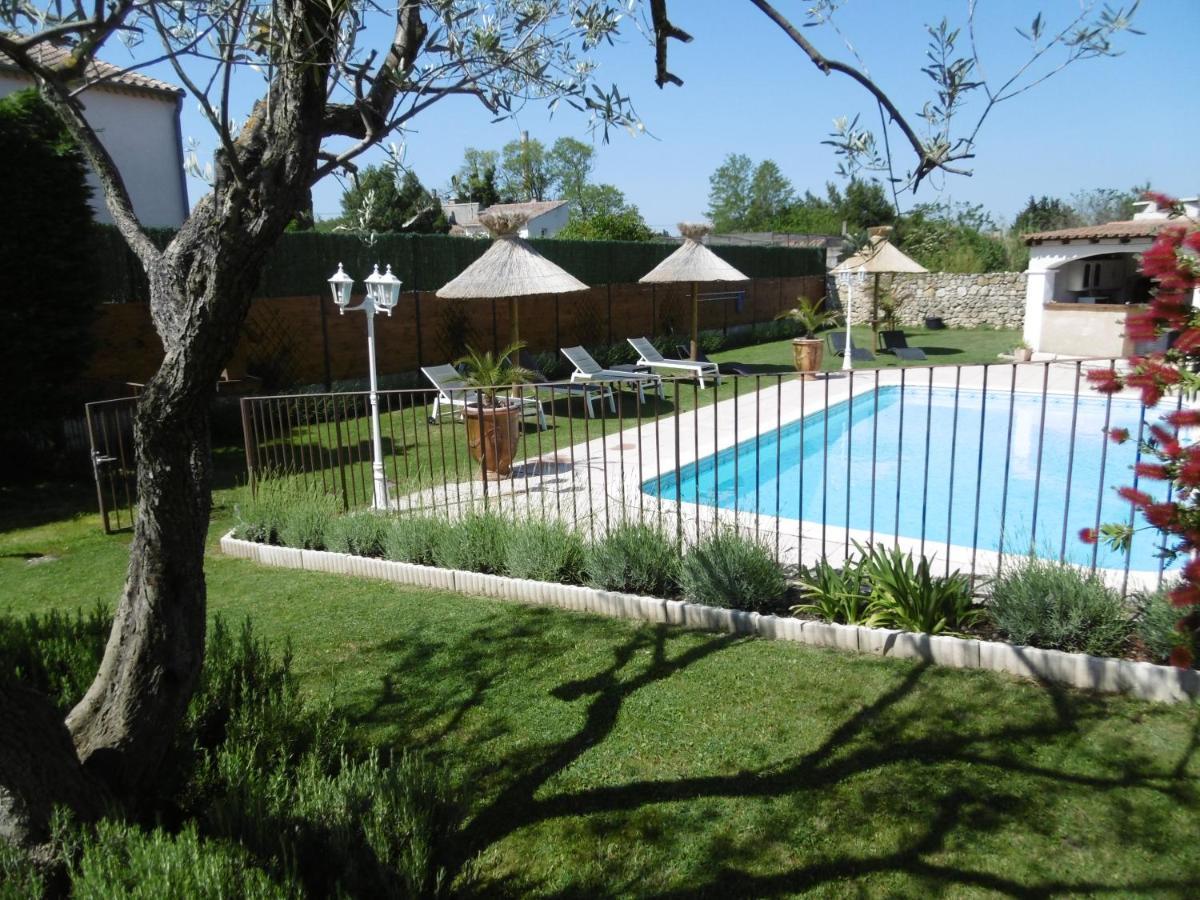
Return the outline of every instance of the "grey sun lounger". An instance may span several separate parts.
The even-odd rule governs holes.
[[[656,390],[660,399],[666,399],[661,376],[653,373],[646,373],[605,369],[581,346],[562,348],[561,353],[576,367],[570,378],[573,383],[610,382],[631,384],[636,388],[640,403],[645,403],[645,388],[648,384]]]
[[[718,367],[718,373],[723,369],[728,373],[741,376],[746,376],[754,374],[749,368],[741,364],[728,362],[720,364],[713,363],[702,350],[697,349],[697,362],[710,363]],[[677,352],[684,356],[690,352],[690,347],[681,344],[677,346]]]
[[[844,356],[846,349],[846,335],[844,331],[834,331],[827,334],[832,353],[840,357]],[[869,349],[856,347],[851,338],[850,347],[852,360],[865,362],[874,360],[875,356]]]
[[[466,385],[460,373],[451,365],[446,364],[438,366],[422,367],[421,371],[438,391],[429,420],[435,425],[439,421],[444,408],[463,409],[479,406],[479,396],[477,390]],[[509,401],[519,401],[523,414],[536,413],[539,429],[544,431],[547,427],[541,401],[532,397],[512,396]]]
[[[889,330],[878,333],[884,352],[890,352],[900,359],[915,361],[927,360],[927,356],[922,349],[910,347],[907,343],[906,337],[902,331]]]
[[[676,369],[695,374],[698,379],[700,388],[704,389],[706,376],[712,379],[716,385],[720,385],[720,375],[717,366],[709,361],[692,360],[687,358],[676,359],[664,357],[647,337],[627,338],[628,342],[639,355],[639,363],[645,367]]]
[[[534,388],[539,391],[550,391],[548,402],[552,403],[557,400],[577,396],[584,400],[587,418],[596,418],[595,400],[607,401],[611,412],[616,413],[616,406],[611,384],[604,382],[595,384],[559,382],[551,384],[545,374],[539,370],[536,360],[527,350],[521,349],[518,356],[518,363],[534,375]]]

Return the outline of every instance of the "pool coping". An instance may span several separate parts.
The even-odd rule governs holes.
[[[911,659],[959,669],[983,669],[1049,685],[1063,685],[1100,693],[1119,693],[1154,702],[1186,702],[1200,697],[1200,670],[1036,648],[1001,642],[820,622],[595,589],[590,587],[521,579],[365,557],[329,551],[303,550],[237,539],[232,530],[219,539],[222,554],[268,566],[368,578],[401,584],[484,596],[488,598],[700,630],[784,640],[811,646],[862,652],[888,658]]]

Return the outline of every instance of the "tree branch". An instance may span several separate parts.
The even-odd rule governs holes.
[[[673,38],[687,44],[693,40],[692,36],[671,23],[667,14],[666,0],[650,0],[651,15],[655,36],[656,62],[656,84],[661,88],[670,83],[682,87],[684,81],[667,70],[668,41]]]

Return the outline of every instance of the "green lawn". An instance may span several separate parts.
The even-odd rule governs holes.
[[[998,354],[1011,352],[1021,339],[1020,330],[996,329],[949,329],[933,331],[922,329],[904,329],[909,346],[925,349],[927,362],[903,362],[890,353],[876,352],[874,362],[855,362],[855,368],[887,368],[901,366],[982,364],[998,362]],[[725,351],[712,355],[717,362],[735,362],[743,364],[755,371],[793,371],[791,341],[785,340]],[[852,327],[853,341],[858,348],[873,349],[873,334],[867,326]],[[822,369],[829,371],[840,369],[843,360],[829,352],[827,331],[819,335],[827,340]]]
[[[221,557],[214,548],[208,563],[211,609],[233,620],[248,615],[276,645],[290,638],[307,693],[335,699],[367,737],[383,746],[421,745],[446,762],[471,801],[459,856],[474,859],[483,894],[509,896],[892,896],[1043,896],[1060,893],[1183,897],[1193,893],[1200,804],[1200,717],[1196,706],[1164,706],[1043,688],[980,672],[962,672],[760,640],[701,634],[325,575],[275,570]],[[102,535],[89,507],[89,493],[29,488],[0,494],[0,610],[19,613],[116,601],[129,537]],[[230,524],[232,493],[217,494],[212,540]]]

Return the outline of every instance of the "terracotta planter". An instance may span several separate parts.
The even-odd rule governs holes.
[[[481,466],[477,471],[479,477],[487,476],[500,477],[510,475],[520,433],[521,411],[519,407],[477,408],[469,407],[463,412],[471,458]]]
[[[794,338],[792,342],[795,369],[801,373],[813,373],[821,370],[823,355],[824,342],[819,339]],[[806,374],[806,377],[811,377],[811,374]]]

